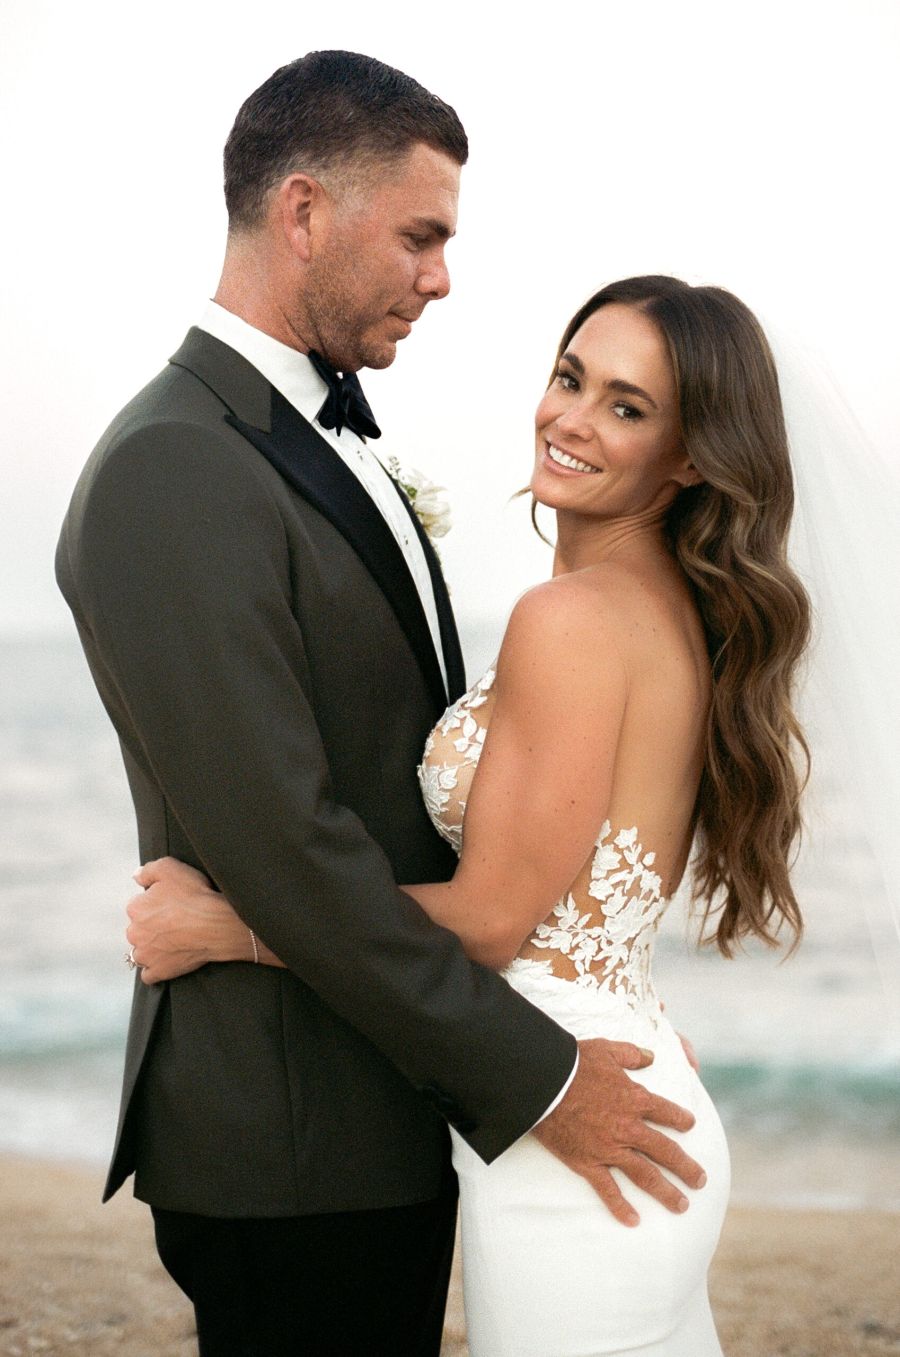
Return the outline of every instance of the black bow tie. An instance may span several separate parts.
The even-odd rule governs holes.
[[[309,351],[308,356],[312,365],[328,386],[328,394],[317,416],[318,422],[326,429],[334,428],[339,436],[344,425],[360,437],[380,438],[381,433],[355,373],[339,375],[332,365],[316,351]]]

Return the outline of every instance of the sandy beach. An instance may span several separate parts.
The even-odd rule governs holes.
[[[154,1251],[148,1212],[124,1191],[105,1207],[100,1207],[101,1173],[96,1170],[4,1156],[0,1161],[0,1352],[5,1357],[26,1357],[29,1353],[92,1357],[196,1357],[191,1310],[161,1268]],[[844,1357],[900,1353],[900,1215],[874,1212],[783,1211],[735,1206],[730,1213],[712,1277],[713,1304],[726,1357]],[[442,1357],[465,1357],[464,1323],[457,1274],[450,1302]]]

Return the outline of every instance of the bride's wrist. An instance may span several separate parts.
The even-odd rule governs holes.
[[[253,961],[255,957],[249,929],[218,892],[210,892],[213,917],[206,931],[204,943],[208,961],[215,962]]]

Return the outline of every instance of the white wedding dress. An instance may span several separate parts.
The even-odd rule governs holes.
[[[650,973],[652,939],[666,905],[652,852],[645,852],[635,827],[614,832],[608,822],[600,828],[590,868],[504,972],[507,982],[579,1039],[599,1037],[632,1042],[654,1051],[654,1064],[631,1075],[653,1091],[692,1110],[697,1122],[689,1133],[669,1132],[705,1170],[709,1181],[701,1191],[686,1190],[691,1204],[684,1215],[672,1214],[614,1170],[621,1189],[642,1218],[635,1229],[619,1224],[586,1182],[527,1134],[487,1166],[453,1130],[453,1161],[459,1177],[465,1306],[470,1357],[722,1357],[707,1298],[706,1273],[719,1236],[729,1191],[729,1156],[720,1120],[653,991]],[[440,833],[460,852],[466,798],[489,724],[494,670],[490,671],[443,716],[429,738],[418,774],[429,813]]]

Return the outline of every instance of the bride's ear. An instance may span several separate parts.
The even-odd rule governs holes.
[[[703,484],[704,478],[689,459],[687,453],[683,451],[678,465],[671,478],[682,488]]]
[[[674,479],[683,487],[694,486],[704,483],[704,478],[696,469],[692,463],[686,462],[682,468],[676,472]]]

